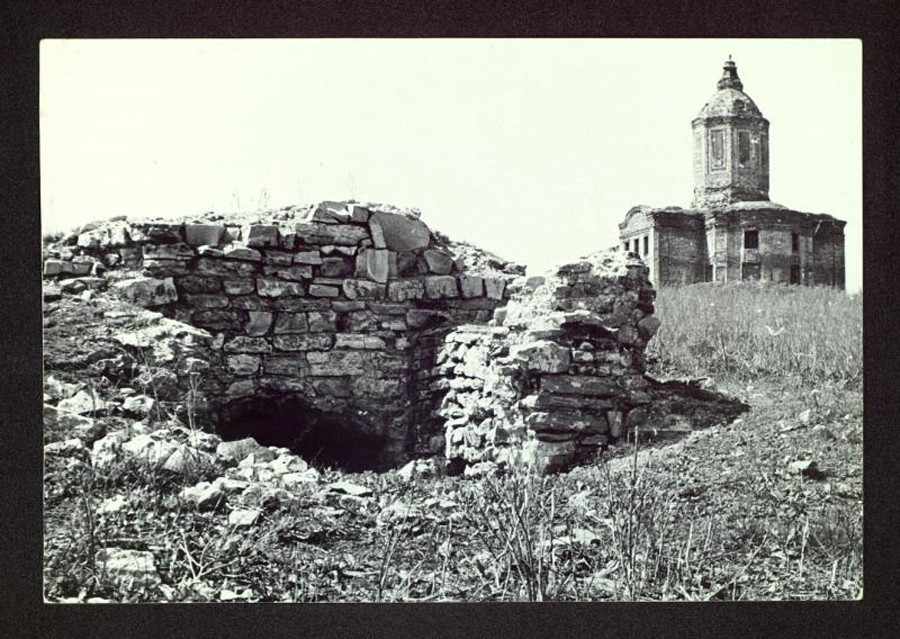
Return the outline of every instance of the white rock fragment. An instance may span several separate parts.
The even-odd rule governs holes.
[[[194,504],[198,510],[210,510],[214,509],[224,502],[226,498],[226,494],[221,485],[211,484],[209,482],[203,481],[193,486],[183,489],[180,494],[181,498]]]
[[[412,460],[395,472],[397,476],[404,481],[409,482],[415,478],[422,479],[426,479],[435,477],[437,473],[437,463],[433,460]]]
[[[126,299],[136,305],[147,307],[158,306],[174,302],[179,298],[172,278],[159,279],[144,277],[139,277],[117,282],[112,286]]]
[[[357,497],[363,497],[370,496],[374,493],[372,490],[364,486],[345,481],[339,481],[329,484],[325,487],[327,491],[346,494]]]
[[[122,445],[124,437],[121,433],[112,433],[94,442],[92,449],[91,456],[92,465],[96,468],[101,469],[108,468],[121,460],[122,456]]]
[[[143,586],[157,585],[162,581],[156,569],[153,554],[147,551],[117,548],[105,548],[98,551],[95,558],[100,572],[113,581],[126,585]]]
[[[182,444],[178,444],[168,457],[164,463],[163,468],[174,472],[181,473],[195,466],[204,455],[198,451]]]
[[[104,514],[111,514],[119,512],[128,505],[128,499],[123,495],[116,495],[104,500],[97,508],[97,513]]]
[[[275,458],[275,453],[265,447],[260,445],[255,439],[249,437],[239,440],[221,442],[216,448],[216,453],[219,458],[225,461],[236,462],[240,462],[249,455],[253,453],[255,461],[269,461]]]
[[[789,471],[795,472],[806,473],[813,469],[817,469],[817,462],[810,460],[798,460],[789,464]]]
[[[78,392],[84,388],[84,384],[67,383],[57,380],[53,375],[49,375],[45,380],[44,384],[47,391],[53,399],[67,399],[72,397]]]
[[[400,501],[397,501],[382,509],[376,518],[377,522],[382,524],[422,518],[424,514],[420,506]]]
[[[79,415],[95,412],[106,408],[106,403],[100,399],[88,390],[81,390],[73,396],[69,398],[61,400],[57,405],[57,410],[74,414]]]
[[[285,488],[292,489],[304,484],[315,483],[319,477],[319,473],[313,468],[309,468],[302,472],[290,472],[282,474],[279,478],[282,484]]]
[[[141,434],[122,444],[124,450],[142,461],[151,465],[164,465],[173,454],[178,450],[179,446],[171,441],[155,439],[152,435],[146,434]]]
[[[269,462],[269,466],[275,474],[280,475],[288,473],[299,473],[307,470],[308,464],[298,456],[290,454],[283,454]]]
[[[155,405],[155,400],[145,395],[134,395],[126,398],[122,405],[123,410],[128,414],[135,415],[143,417],[151,413]]]
[[[205,452],[215,452],[217,445],[222,442],[219,437],[211,433],[197,430],[189,432],[187,439],[187,444],[195,448]]]
[[[510,353],[510,357],[522,361],[527,370],[549,373],[562,373],[568,370],[570,363],[570,353],[569,349],[548,340],[537,340],[529,343],[513,346]]]
[[[45,454],[52,455],[69,456],[85,449],[84,443],[78,437],[65,440],[51,443],[44,446],[44,450]]]
[[[252,526],[257,520],[261,511],[258,509],[234,509],[229,515],[228,520],[229,524],[238,527],[245,527]]]

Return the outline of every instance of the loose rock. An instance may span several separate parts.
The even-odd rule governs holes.
[[[98,551],[95,558],[101,574],[115,582],[127,587],[154,586],[159,584],[161,580],[156,568],[153,554],[147,551],[118,548],[105,548]]]
[[[233,526],[240,527],[249,527],[256,523],[261,511],[257,509],[235,509],[229,514],[228,523]]]

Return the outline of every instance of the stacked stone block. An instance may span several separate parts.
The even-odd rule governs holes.
[[[464,262],[412,212],[348,202],[325,202],[306,211],[286,211],[260,223],[238,225],[221,220],[210,223],[118,222],[84,230],[44,261],[44,275],[56,279],[109,271],[112,288],[132,302],[162,310],[166,315],[218,335],[225,367],[213,373],[220,386],[210,417],[215,421],[228,411],[216,413],[216,404],[224,408],[232,401],[265,394],[300,393],[318,410],[333,412],[355,428],[384,437],[389,443],[385,455],[400,460],[409,455],[435,454],[443,448],[440,423],[434,417],[440,389],[419,388],[423,370],[432,371],[437,348],[447,331],[462,323],[485,323],[508,298],[507,276],[484,277],[466,272]]]
[[[646,267],[638,260],[613,251],[560,267],[544,278],[532,278],[506,308],[497,310],[494,326],[461,326],[447,336],[438,358],[438,370],[447,389],[440,411],[445,418],[445,453],[451,468],[475,475],[518,463],[531,463],[541,472],[560,470],[592,457],[610,441],[647,419],[644,407],[650,402],[644,371],[644,348],[660,324],[653,314],[654,291],[646,277]]]

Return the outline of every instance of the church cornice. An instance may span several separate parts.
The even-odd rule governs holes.
[[[816,226],[843,229],[847,222],[824,213],[812,213],[791,209],[778,204],[753,206],[747,206],[746,202],[737,206],[733,205],[704,209],[700,211],[704,216],[707,229],[714,226],[721,227],[739,227],[748,224],[765,228],[787,228],[801,226]]]
[[[761,117],[737,115],[731,116],[720,116],[698,117],[691,121],[692,127],[696,127],[702,125],[737,124],[749,124],[756,125],[760,124],[767,129],[769,125],[769,121],[765,118]]]

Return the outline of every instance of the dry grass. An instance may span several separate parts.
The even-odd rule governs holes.
[[[233,495],[228,506],[202,513],[178,497],[181,488],[225,473],[220,464],[175,474],[125,459],[105,470],[92,467],[90,457],[47,456],[44,481],[44,592],[50,601],[101,596],[113,601],[216,601],[236,592],[246,601],[383,601],[712,600],[859,599],[862,595],[862,498],[861,299],[834,290],[752,285],[700,286],[660,290],[656,308],[664,324],[648,349],[659,365],[677,375],[710,376],[745,393],[753,408],[737,422],[688,437],[680,448],[628,449],[632,456],[550,477],[521,474],[480,479],[433,478],[407,483],[395,473],[353,475],[345,479],[371,488],[374,497],[358,500],[321,489],[345,474],[325,470],[320,482],[277,496]],[[163,584],[155,591],[128,589],[97,570],[95,551],[112,546],[152,551]],[[238,530],[226,520],[230,506],[260,507],[263,514],[251,530]],[[814,480],[790,470],[791,460],[814,459],[825,477]],[[99,507],[105,499],[121,496],[128,500],[124,510],[107,514]],[[51,440],[66,440],[67,432],[45,432]],[[192,421],[188,394],[186,420]]]
[[[772,379],[799,381],[803,386],[830,381],[847,388],[860,388],[862,380],[862,300],[859,294],[849,295],[836,289],[743,283],[734,285],[694,285],[689,287],[659,289],[655,312],[662,321],[661,328],[648,347],[648,356],[657,359],[660,366],[695,376],[713,376],[745,381],[764,375]]]

